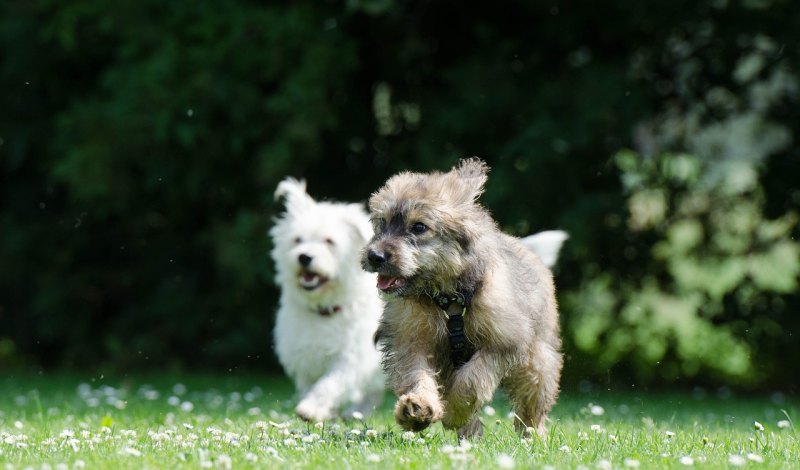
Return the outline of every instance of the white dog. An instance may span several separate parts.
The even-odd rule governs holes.
[[[384,395],[384,379],[380,365],[380,354],[372,340],[383,306],[376,285],[376,275],[363,271],[359,264],[360,252],[373,232],[363,205],[314,201],[307,193],[305,182],[288,177],[277,186],[275,198],[285,197],[286,209],[269,232],[275,245],[271,253],[276,267],[276,281],[282,290],[274,333],[275,348],[279,361],[296,386],[300,399],[295,411],[302,419],[317,422],[342,414],[347,417],[356,411],[365,415],[379,405]]]

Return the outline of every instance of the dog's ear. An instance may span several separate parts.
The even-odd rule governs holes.
[[[457,165],[452,168],[450,173],[455,175],[458,179],[462,190],[461,196],[469,202],[474,202],[483,193],[485,184],[488,178],[489,166],[482,160],[478,157],[471,157],[469,158],[461,159]]]
[[[276,200],[283,198],[285,199],[287,212],[297,212],[316,203],[306,192],[306,182],[303,180],[299,180],[292,177],[288,177],[279,183],[275,191],[274,196]]]
[[[370,223],[363,204],[357,203],[352,203],[347,205],[347,221],[352,227],[359,240],[363,243],[369,242],[373,235],[373,229]]]

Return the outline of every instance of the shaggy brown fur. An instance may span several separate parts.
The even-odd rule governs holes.
[[[396,420],[404,429],[418,431],[441,419],[446,428],[457,429],[460,436],[480,435],[483,428],[475,412],[491,399],[497,387],[503,385],[512,400],[518,419],[515,425],[523,431],[531,427],[541,435],[545,432],[544,422],[558,395],[562,361],[557,305],[551,271],[535,255],[515,238],[501,232],[487,211],[477,203],[487,178],[488,168],[479,158],[464,159],[447,173],[436,172],[425,174],[406,172],[393,176],[368,202],[377,232],[363,252],[362,265],[366,270],[378,273],[378,285],[387,301],[376,338],[383,350],[383,362],[390,386],[399,397],[394,412]],[[447,329],[447,315],[461,312],[461,305],[452,305],[446,314],[433,300],[442,295],[466,297],[465,332],[476,353],[462,367],[455,367],[452,361]]]

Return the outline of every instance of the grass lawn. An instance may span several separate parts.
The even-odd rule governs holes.
[[[0,378],[0,469],[145,468],[536,468],[733,468],[800,468],[800,447],[797,430],[800,402],[780,395],[744,397],[722,393],[651,393],[636,391],[565,391],[553,413],[547,439],[523,439],[514,432],[508,406],[502,397],[482,411],[486,437],[473,442],[458,442],[454,433],[445,431],[438,424],[420,434],[404,433],[393,423],[390,411],[394,399],[388,395],[381,411],[364,419],[308,424],[292,417],[292,386],[286,379],[251,376],[142,376],[115,378],[68,376],[11,376]]]

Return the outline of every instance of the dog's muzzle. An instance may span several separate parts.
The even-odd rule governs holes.
[[[385,266],[388,262],[391,256],[391,254],[385,251],[370,249],[367,253],[367,259],[369,266],[373,269],[377,270]]]

